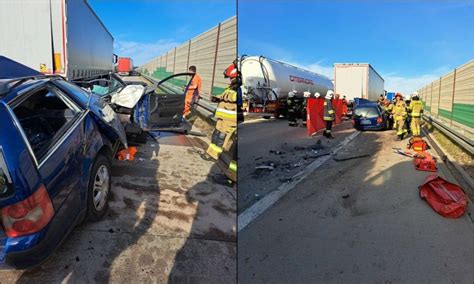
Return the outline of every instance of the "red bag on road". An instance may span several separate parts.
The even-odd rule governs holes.
[[[416,170],[423,171],[427,171],[436,172],[437,170],[436,160],[432,155],[427,152],[423,152],[421,157],[414,157],[414,163]]]
[[[421,198],[426,200],[429,205],[438,213],[443,216],[449,218],[458,218],[464,215],[467,205],[467,198],[462,188],[455,184],[451,183],[436,175],[429,175],[424,184],[419,187],[420,191],[419,193]]]

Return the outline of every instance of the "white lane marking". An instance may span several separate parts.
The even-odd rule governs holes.
[[[315,170],[323,164],[330,159],[340,150],[360,134],[360,131],[357,131],[345,138],[345,139],[333,149],[330,155],[324,156],[319,158],[310,164],[302,171],[296,174],[292,177],[291,182],[280,185],[278,189],[268,194],[267,195],[240,214],[238,216],[238,233],[274,204],[286,194],[294,188],[300,182],[304,179]]]

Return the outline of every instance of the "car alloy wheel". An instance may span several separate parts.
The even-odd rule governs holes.
[[[109,190],[110,177],[108,169],[105,165],[101,165],[97,170],[94,178],[93,191],[93,202],[94,206],[97,211],[101,211],[105,205],[107,200],[107,197]]]

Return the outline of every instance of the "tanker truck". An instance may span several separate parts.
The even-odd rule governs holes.
[[[261,56],[244,56],[240,57],[240,68],[242,76],[242,87],[243,109],[246,114],[250,116],[259,116],[267,118],[271,116],[278,117],[281,115],[286,116],[287,112],[287,106],[286,102],[289,92],[294,92],[301,105],[304,101],[304,93],[308,91],[312,95],[317,92],[324,96],[328,89],[333,89],[333,82],[328,78],[319,74],[282,62],[271,59]]]

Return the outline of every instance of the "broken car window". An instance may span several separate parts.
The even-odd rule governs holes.
[[[12,108],[19,121],[36,156],[39,160],[46,154],[49,148],[64,132],[68,125],[81,110],[62,100],[55,89],[49,87],[45,87],[31,95],[18,105]]]

